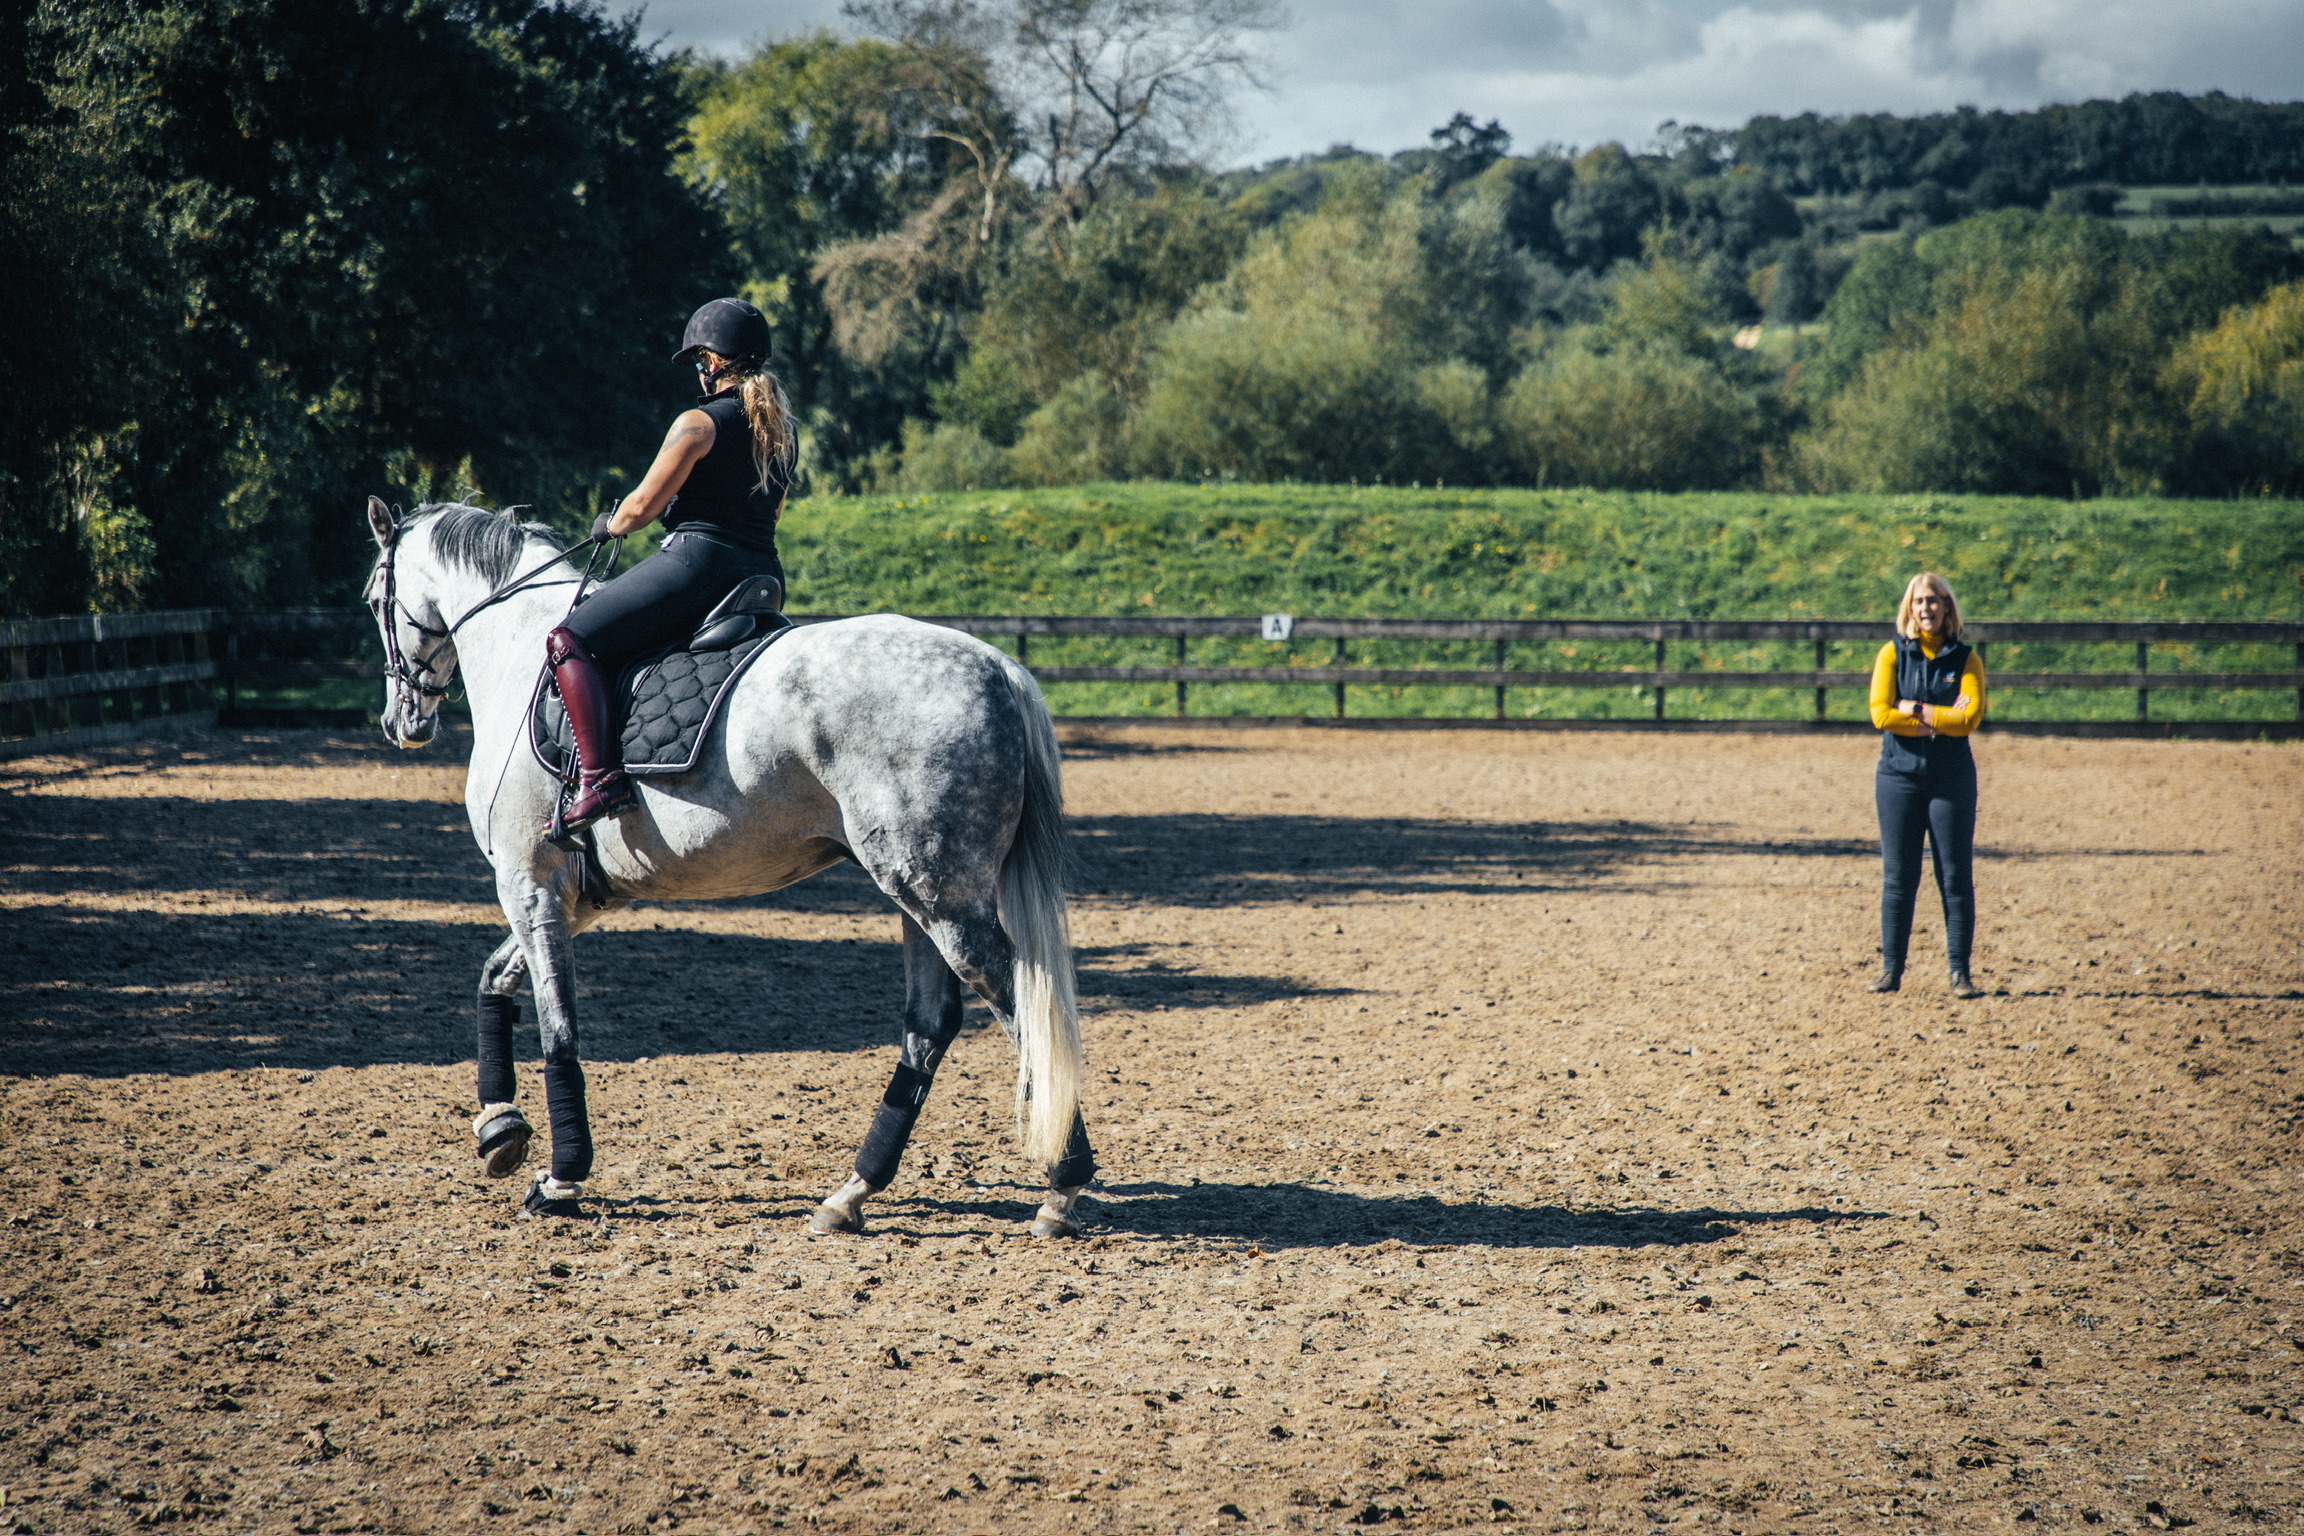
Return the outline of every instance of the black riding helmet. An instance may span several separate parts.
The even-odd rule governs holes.
[[[700,351],[708,350],[726,359],[765,359],[771,352],[771,329],[764,315],[754,306],[738,298],[721,298],[708,302],[693,314],[684,331],[682,348],[672,357],[675,364],[692,361]]]

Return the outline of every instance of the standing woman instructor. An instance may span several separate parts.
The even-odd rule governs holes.
[[[1977,802],[1977,777],[1968,737],[1984,717],[1985,696],[1982,660],[1960,640],[1961,621],[1955,596],[1941,576],[1924,572],[1910,580],[1896,613],[1896,638],[1881,649],[1874,666],[1870,702],[1872,722],[1885,734],[1874,784],[1883,853],[1881,972],[1870,991],[1893,992],[1901,986],[1920,876],[1920,854],[1925,838],[1943,905],[1951,991],[1964,999],[1981,995],[1969,977],[1974,921],[1973,841]]]

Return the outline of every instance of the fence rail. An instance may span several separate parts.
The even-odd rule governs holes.
[[[1173,683],[1176,715],[1187,715],[1190,684],[1255,683],[1328,685],[1334,690],[1334,717],[1344,718],[1350,686],[1450,686],[1494,689],[1496,719],[1505,716],[1505,690],[1516,687],[1561,688],[1633,687],[1652,693],[1655,720],[1665,720],[1668,691],[1678,688],[1795,688],[1814,692],[1813,719],[1825,720],[1828,690],[1870,688],[1870,672],[1826,671],[1827,647],[1834,642],[1884,642],[1892,628],[1874,620],[1541,620],[1329,618],[1264,615],[1192,617],[1016,616],[924,616],[925,620],[985,637],[1012,637],[1026,665],[1034,636],[1173,638],[1176,662],[1168,666],[1031,666],[1041,682]],[[1992,643],[2115,644],[2134,646],[2134,671],[1994,673],[1993,689],[2058,688],[2134,690],[2137,721],[2149,721],[2149,694],[2170,689],[2295,690],[2297,720],[2304,723],[2304,622],[1982,621],[1966,624],[1963,635],[1987,658]],[[2293,644],[2297,663],[2293,672],[2152,673],[2148,653],[2153,644]],[[1814,671],[1673,670],[1664,665],[1672,642],[1812,642]],[[1488,641],[1496,647],[1491,668],[1377,668],[1344,666],[1346,644],[1352,640]],[[1188,663],[1186,643],[1195,637],[1334,641],[1335,665],[1194,667]],[[1560,670],[1506,667],[1507,645],[1551,641],[1643,641],[1654,645],[1654,666]]]
[[[1492,688],[1499,719],[1511,688],[1637,688],[1652,693],[1655,719],[1663,722],[1673,689],[1810,689],[1821,722],[1828,691],[1868,688],[1870,672],[1827,669],[1828,644],[1884,640],[1888,627],[1869,620],[1526,620],[1330,618],[1288,616],[938,616],[923,621],[990,638],[1007,638],[1040,681],[1172,684],[1175,714],[1187,715],[1191,686],[1253,683],[1327,686],[1343,719],[1351,686]],[[192,609],[120,615],[60,616],[0,623],[0,758],[70,748],[169,726],[244,719],[242,691],[353,678],[377,678],[373,624],[364,608],[277,610]],[[2304,622],[1979,621],[1965,635],[1986,657],[1994,644],[2048,643],[2133,646],[2133,668],[2080,672],[1995,672],[1993,690],[2048,689],[2133,690],[2138,721],[2148,721],[2152,694],[2187,689],[2296,691],[2298,722],[2304,722]],[[1668,667],[1667,647],[1710,642],[1812,643],[1815,665],[1808,670],[1736,671]],[[1030,642],[1039,637],[1168,639],[1175,645],[1169,665],[1033,665]],[[1354,640],[1489,642],[1494,650],[1490,668],[1346,666],[1347,645]],[[2295,671],[2175,672],[2150,668],[2153,645],[2294,645]],[[1509,646],[1562,641],[1652,644],[1654,665],[1560,669],[1507,666]],[[1194,666],[1187,650],[1192,640],[1332,641],[1331,664]],[[794,615],[801,624],[826,622],[844,615]]]

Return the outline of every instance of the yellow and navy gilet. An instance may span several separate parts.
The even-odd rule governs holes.
[[[1895,638],[1895,698],[1933,706],[1951,706],[1959,701],[1970,648],[1956,640],[1944,644],[1931,659],[1917,639],[1901,636]],[[1923,737],[1909,737],[1889,732],[1883,734],[1881,770],[1920,775],[1974,762],[1966,735],[1939,734]]]

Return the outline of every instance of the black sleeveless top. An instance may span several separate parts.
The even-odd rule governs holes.
[[[724,540],[744,548],[773,553],[776,524],[795,475],[796,449],[789,442],[785,453],[771,463],[764,488],[753,455],[751,427],[736,387],[704,399],[698,407],[713,421],[716,433],[712,448],[691,469],[663,520],[668,531],[688,530]]]
[[[1896,698],[1933,706],[1955,704],[1960,696],[1970,648],[1956,640],[1943,645],[1931,659],[1917,640],[1900,636],[1895,639]],[[1884,732],[1880,770],[1920,775],[1933,770],[1949,770],[1974,761],[1967,736],[1938,735],[1912,738]]]

